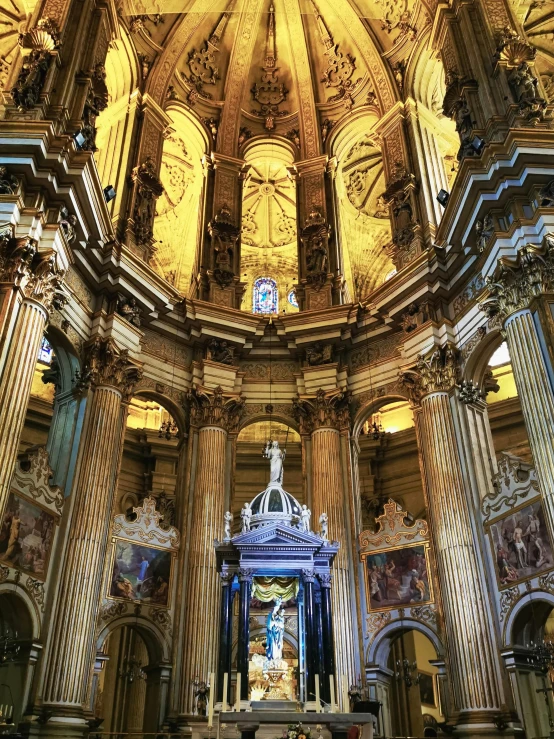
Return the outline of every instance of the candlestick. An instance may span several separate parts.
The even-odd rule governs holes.
[[[215,692],[215,673],[211,672],[210,675],[210,682],[209,701],[208,724],[208,728],[212,729],[213,725],[214,702]]]
[[[330,684],[330,705],[331,707],[330,712],[333,713],[335,712],[335,693],[334,676],[330,674],[329,678]]]
[[[226,712],[227,710],[227,704],[228,684],[229,674],[224,672],[223,687],[222,712]]]
[[[237,672],[236,687],[235,705],[235,709],[233,710],[240,712],[240,704],[241,682],[241,673]]]
[[[321,712],[320,693],[319,674],[315,674],[315,689],[316,707],[316,711],[317,713]]]

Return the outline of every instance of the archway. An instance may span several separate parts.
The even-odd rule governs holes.
[[[522,720],[527,739],[537,739],[550,733],[554,718],[553,681],[554,675],[550,665],[550,648],[545,646],[554,640],[554,597],[540,593],[531,593],[520,601],[509,616],[505,627],[506,641],[511,645],[502,652],[510,677],[517,710]]]
[[[96,659],[102,666],[96,685],[93,709],[95,716],[103,718],[103,732],[129,732],[138,737],[143,732],[158,732],[163,722],[168,678],[167,667],[163,655],[162,645],[152,629],[144,626],[137,619],[117,626],[104,635]]]
[[[117,495],[116,510],[120,513],[132,514],[133,507],[138,506],[147,495],[155,497],[157,502],[157,508],[163,515],[162,526],[176,525],[176,514],[178,480],[183,473],[184,456],[182,452],[186,444],[186,435],[184,429],[184,414],[174,401],[156,393],[144,391],[135,395],[130,402]]]
[[[294,288],[298,280],[298,259],[295,185],[289,176],[288,169],[294,162],[294,151],[290,142],[277,139],[256,139],[245,146],[244,158],[248,169],[243,186],[241,246],[241,280],[246,286],[242,306],[243,310],[261,313],[297,313],[298,307],[294,293]]]
[[[370,694],[382,702],[379,731],[382,736],[437,736],[439,725],[445,723],[450,711],[444,660],[444,648],[437,635],[429,626],[410,619],[403,619],[401,623],[392,623],[382,629],[368,651],[366,672]]]
[[[399,396],[381,398],[364,409],[355,420],[353,435],[353,449],[358,472],[361,512],[361,530],[374,527],[376,517],[383,514],[383,506],[391,497],[414,518],[427,518],[413,415],[408,400]]]
[[[267,460],[262,457],[262,449],[268,440],[277,440],[281,448],[286,448],[286,455],[284,477],[284,488],[301,503],[306,503],[302,472],[302,445],[300,436],[296,430],[282,421],[273,419],[257,420],[243,427],[237,437],[235,449],[235,476],[230,509],[234,516],[235,522],[240,522],[240,511],[244,503],[252,501],[255,496],[265,488],[269,480],[269,468]]]
[[[17,727],[27,704],[34,668],[40,653],[40,646],[33,638],[33,620],[29,610],[23,599],[12,591],[0,591],[0,710],[9,723]]]

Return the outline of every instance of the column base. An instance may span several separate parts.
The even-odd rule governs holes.
[[[58,715],[59,712],[52,711],[53,715],[48,718],[49,709],[29,721],[22,721],[19,725],[19,732],[22,736],[45,739],[82,739],[89,736],[91,729],[89,722],[85,717],[73,715]]]
[[[453,730],[454,736],[470,739],[474,737],[515,737],[519,738],[525,735],[522,726],[518,722],[514,721],[513,716],[509,714],[487,711],[474,711],[461,714],[457,716]]]

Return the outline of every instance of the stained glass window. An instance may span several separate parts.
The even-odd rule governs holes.
[[[298,308],[298,303],[295,292],[294,290],[291,290],[288,294],[287,298],[289,303],[293,306],[293,307]]]
[[[45,337],[43,337],[41,345],[39,352],[38,361],[42,363],[50,365],[52,361],[53,354],[53,350],[51,345]]]
[[[254,282],[253,295],[253,313],[273,314],[278,312],[278,294],[276,281],[268,277],[261,277]]]

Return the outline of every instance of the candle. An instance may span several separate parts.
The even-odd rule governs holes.
[[[227,702],[228,686],[228,682],[229,674],[224,672],[223,688],[222,709],[223,713],[227,711]]]
[[[212,729],[213,725],[214,702],[215,692],[215,673],[211,672],[210,675],[210,684],[209,703],[208,724],[208,728]]]
[[[348,683],[346,675],[342,675],[342,679],[343,701],[343,713],[350,713],[350,704],[348,692]]]
[[[240,712],[240,704],[241,682],[241,674],[237,672],[236,686],[235,707],[234,711]]]
[[[319,676],[317,673],[315,676],[315,689],[316,707],[316,711],[317,713],[321,712],[320,695],[320,691]]]
[[[334,676],[330,674],[329,678],[330,682],[330,701],[331,707],[330,712],[333,713],[335,712],[335,693]]]

